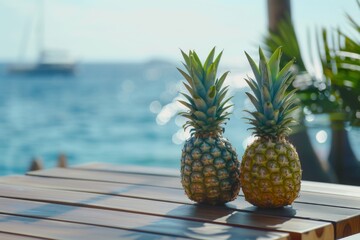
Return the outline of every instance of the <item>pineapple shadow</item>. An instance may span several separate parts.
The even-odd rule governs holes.
[[[250,227],[241,226],[241,223],[247,221],[238,211],[228,207],[227,205],[214,206],[199,204],[191,204],[189,205],[182,205],[168,212],[166,218],[164,217],[160,220],[147,225],[141,226],[136,230],[150,232],[154,229],[166,229],[166,233],[162,234],[172,234],[169,236],[178,237],[185,237],[199,239],[240,239],[255,240],[263,237],[265,238],[274,237],[271,233],[257,231]],[[159,237],[142,236],[134,232],[126,236],[133,239],[146,240],[159,239]]]
[[[248,207],[243,209],[243,210],[252,212],[253,213],[266,215],[279,216],[288,217],[292,217],[296,216],[297,211],[291,206],[288,206],[276,208],[262,208],[254,206],[250,207]]]
[[[240,208],[232,204],[227,204],[227,207],[234,209],[238,209],[232,215],[227,218],[227,223],[233,225],[231,224],[236,224],[248,226],[255,226],[260,229],[266,229],[266,231],[279,231],[278,228],[288,221],[294,216],[296,215],[296,210],[291,207],[284,207],[268,209],[256,207],[257,206],[244,207]],[[245,213],[249,213],[251,214],[243,214]]]
[[[0,212],[4,214],[10,214],[2,219],[0,219],[0,223],[10,221],[17,221],[27,223],[35,222],[40,221],[44,219],[56,219],[56,216],[60,216],[65,213],[70,212],[82,207],[86,208],[97,203],[105,200],[109,198],[113,198],[114,196],[124,194],[139,187],[140,186],[134,185],[126,187],[122,187],[118,189],[111,191],[106,194],[97,195],[93,197],[76,202],[69,203],[69,202],[58,200],[60,201],[48,201],[46,200],[38,202],[39,206],[38,207],[28,208],[21,211],[14,212],[12,213],[8,213],[2,210],[0,205]],[[36,199],[32,199],[20,200],[15,198],[13,201],[23,201],[28,202],[37,201]],[[24,217],[26,218],[18,218],[18,216]]]

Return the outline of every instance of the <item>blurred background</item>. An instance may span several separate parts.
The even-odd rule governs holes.
[[[195,49],[203,59],[214,45],[218,51],[224,50],[220,72],[231,70],[227,83],[235,96],[233,114],[226,127],[225,136],[232,142],[241,158],[247,144],[253,139],[244,120],[244,109],[252,108],[244,93],[248,90],[243,79],[250,71],[243,50],[256,57],[259,45],[271,52],[276,45],[290,46],[285,55],[297,57],[299,74],[298,83],[303,107],[298,115],[301,128],[295,128],[292,140],[298,149],[303,165],[305,179],[321,181],[360,184],[360,147],[360,132],[358,126],[360,100],[359,87],[360,62],[359,39],[360,6],[356,0],[345,1],[339,0],[296,1],[284,0],[241,1],[185,0],[181,1],[145,0],[124,1],[108,0],[0,0],[0,175],[27,172],[33,158],[42,159],[45,168],[56,166],[59,154],[64,154],[69,165],[82,164],[95,161],[120,164],[179,168],[182,144],[189,135],[181,129],[185,120],[175,114],[182,108],[178,102],[182,78],[175,68],[181,66],[181,50]],[[339,70],[333,67],[337,52],[352,52],[339,58],[351,65],[339,84]],[[354,43],[349,50],[348,37]],[[352,95],[353,99],[343,99],[345,95]],[[345,176],[352,171],[350,180]]]

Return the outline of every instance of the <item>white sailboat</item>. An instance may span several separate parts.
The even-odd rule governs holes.
[[[11,74],[36,75],[72,75],[75,73],[76,63],[69,55],[67,51],[61,50],[51,50],[45,49],[44,44],[45,35],[44,16],[44,2],[41,1],[42,5],[39,18],[37,22],[37,28],[38,52],[37,61],[33,63],[22,63],[19,61],[18,63],[12,64],[8,67],[8,72]],[[20,53],[21,57],[24,54]]]

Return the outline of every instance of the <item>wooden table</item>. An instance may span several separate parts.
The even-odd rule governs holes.
[[[24,176],[6,176],[0,178],[0,239],[68,239],[85,240],[130,239],[324,239],[328,240],[349,237],[345,239],[360,239],[360,187],[303,181],[301,195],[292,206],[270,210],[256,208],[245,201],[243,195],[225,206],[206,206],[194,204],[184,196],[177,170],[117,166],[100,163],[65,169],[61,168],[31,172]]]

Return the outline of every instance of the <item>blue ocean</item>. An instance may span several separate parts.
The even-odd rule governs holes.
[[[182,144],[188,134],[181,129],[184,120],[175,114],[182,109],[176,101],[182,88],[182,78],[176,69],[176,64],[156,60],[142,63],[78,64],[75,76],[38,76],[10,75],[6,70],[7,64],[0,64],[0,175],[17,173],[22,174],[26,172],[33,158],[41,158],[46,168],[54,167],[59,153],[67,156],[69,165],[85,164],[93,161],[129,165],[155,166],[179,168]],[[233,78],[231,91],[235,96],[232,102],[237,105],[223,135],[232,142],[240,156],[244,151],[244,147],[251,138],[248,126],[242,118],[246,115],[242,110],[251,104],[246,100],[243,80]],[[323,138],[331,133],[326,128],[316,127],[309,132],[315,140],[320,131],[323,137],[321,141],[313,141],[319,154],[326,157],[330,142]],[[358,141],[359,132],[351,137],[353,142]]]

